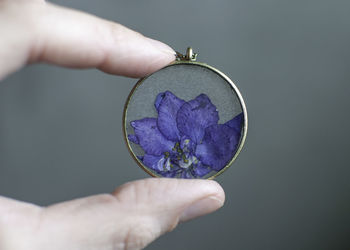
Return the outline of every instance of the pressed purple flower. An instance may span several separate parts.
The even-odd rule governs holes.
[[[165,91],[157,96],[154,104],[158,114],[158,118],[146,118],[130,122],[135,134],[128,135],[128,139],[132,142],[141,146],[145,153],[144,155],[139,157],[143,164],[151,169],[158,174],[165,177],[198,178],[206,175],[213,171],[220,171],[232,158],[236,151],[241,136],[241,132],[243,121],[243,113],[239,114],[231,120],[224,124],[218,124],[219,118],[218,111],[207,95],[201,94],[194,99],[187,102],[177,97],[169,91]]]

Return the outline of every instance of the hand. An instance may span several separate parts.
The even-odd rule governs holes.
[[[214,211],[223,205],[225,196],[221,186],[214,181],[167,179],[148,179],[127,183],[117,189],[111,194],[103,194],[61,203],[46,207],[41,207],[31,204],[0,197],[0,250],[14,249],[18,250],[27,249],[45,250],[72,249],[100,249],[141,249],[162,234],[175,228],[177,224]],[[153,72],[174,60],[174,51],[168,46],[160,42],[145,37],[118,24],[76,11],[52,5],[40,0],[0,0],[0,80],[28,63],[45,62],[68,67],[81,68],[95,67],[109,73],[133,77],[140,77]]]

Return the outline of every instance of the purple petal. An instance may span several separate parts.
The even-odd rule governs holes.
[[[166,139],[158,129],[156,123],[157,123],[155,118],[143,118],[145,119],[138,120],[131,122],[131,125],[134,129],[135,134],[139,141],[139,144],[145,152],[145,153],[153,155],[161,155],[165,152],[169,152],[174,147],[174,143]]]
[[[180,136],[177,126],[176,119],[178,110],[185,102],[184,100],[180,99],[170,92],[166,91],[160,95],[158,95],[156,101],[155,106],[158,107],[158,118],[157,125],[158,123],[158,128],[162,133],[168,140],[177,141],[179,140]]]
[[[194,170],[195,176],[202,177],[212,171],[212,169],[211,168],[200,163],[199,165],[198,163],[198,165],[194,167]]]
[[[181,178],[187,179],[191,179],[194,177],[190,174],[191,173],[187,171],[183,171],[181,175]]]
[[[229,121],[224,124],[227,125],[232,128],[236,130],[236,132],[242,133],[241,132],[241,131],[243,123],[244,117],[243,112],[239,114]]]
[[[163,176],[164,177],[174,178],[176,176],[177,172],[178,171],[173,170],[175,171],[160,172],[159,174]]]
[[[158,111],[159,106],[161,102],[165,96],[165,93],[167,92],[162,92],[157,95],[157,96],[154,104],[157,111]]]
[[[156,171],[162,171],[164,170],[163,166],[166,159],[165,160],[164,155],[156,156],[148,154],[145,154],[143,158],[143,163],[148,167]]]
[[[206,128],[217,123],[219,119],[218,112],[215,107],[211,102],[209,98],[205,94],[201,94],[193,100],[189,101],[182,105],[177,115],[177,125],[180,132],[188,137],[197,144],[200,143],[204,135]]]
[[[130,141],[136,144],[139,144],[139,141],[137,137],[136,136],[136,135],[129,134],[128,137],[129,141]]]
[[[217,171],[221,170],[232,158],[235,154],[240,137],[240,133],[226,125],[213,125],[206,129],[202,144],[197,145],[196,152],[196,156],[200,159],[203,164],[210,166]]]

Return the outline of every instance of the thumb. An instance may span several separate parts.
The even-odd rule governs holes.
[[[42,223],[40,227],[45,233],[39,238],[48,240],[43,249],[47,246],[55,246],[55,249],[70,249],[69,246],[80,246],[80,249],[141,249],[161,235],[174,229],[179,222],[183,222],[215,211],[223,205],[225,197],[224,191],[217,182],[208,180],[189,180],[160,178],[162,179],[148,179],[127,183],[115,190],[112,195],[99,195],[67,202],[48,207],[41,217]]]
[[[117,189],[114,193],[120,205],[120,209],[129,223],[128,227],[128,233],[123,241],[127,249],[137,249],[142,248],[164,233],[173,230],[179,222],[184,222],[214,211],[221,207],[224,202],[224,191],[216,181],[200,180],[166,179],[149,179],[128,183]]]
[[[161,178],[157,179],[152,178],[143,180],[126,183],[114,191],[113,194],[119,202],[120,208],[124,208],[128,214],[135,215],[149,216],[157,222],[161,233],[171,230],[176,226],[179,221],[184,222],[214,211],[221,207],[224,203],[225,197],[224,191],[217,182],[208,180],[192,180]]]

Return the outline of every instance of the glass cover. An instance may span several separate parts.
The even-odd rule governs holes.
[[[219,174],[231,164],[240,150],[245,137],[247,127],[245,107],[242,99],[236,88],[230,80],[220,72],[204,64],[196,63],[176,63],[162,69],[139,81],[130,94],[124,112],[124,131],[129,149],[141,167],[153,176],[183,178],[212,178]]]

